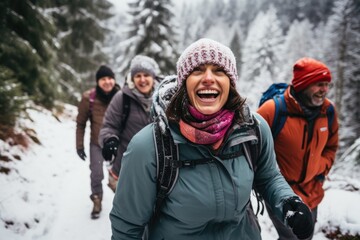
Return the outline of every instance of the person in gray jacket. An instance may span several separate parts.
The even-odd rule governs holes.
[[[152,102],[152,96],[156,83],[156,79],[159,74],[159,68],[155,60],[149,57],[141,55],[137,55],[132,59],[130,67],[130,73],[125,86],[114,97],[107,109],[99,135],[99,143],[102,149],[102,155],[106,161],[112,161],[113,163],[109,171],[109,181],[108,186],[115,192],[118,176],[121,166],[121,159],[126,148],[130,140],[136,133],[150,122],[150,109]],[[129,112],[125,116],[124,102],[126,97],[128,98]],[[126,117],[126,121],[121,120]]]
[[[260,115],[250,112],[244,100],[236,90],[237,73],[235,57],[229,48],[211,39],[200,39],[188,47],[181,55],[177,63],[177,76],[167,77],[162,81],[153,98],[153,114],[164,118],[159,126],[168,126],[175,143],[178,148],[180,161],[195,161],[195,159],[213,159],[205,163],[180,169],[177,180],[171,192],[167,195],[156,219],[153,218],[157,189],[157,165],[155,143],[153,133],[154,124],[150,124],[137,133],[130,142],[123,156],[117,189],[110,214],[112,230],[112,240],[141,239],[144,235],[148,239],[195,240],[204,240],[261,239],[259,224],[251,207],[250,198],[252,187],[255,187],[279,218],[286,223],[301,240],[310,235],[314,226],[309,209],[292,190],[278,170],[274,153],[272,136],[268,125]],[[242,149],[242,142],[257,140],[260,148],[257,163],[257,171],[253,171],[244,154],[234,154]],[[257,124],[261,137],[254,139],[243,133],[253,124]],[[233,156],[222,160],[223,155]]]

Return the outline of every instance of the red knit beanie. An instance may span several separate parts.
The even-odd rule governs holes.
[[[300,58],[294,65],[293,70],[293,75],[292,84],[296,92],[299,92],[303,90],[313,83],[320,82],[331,82],[331,75],[329,70],[327,66],[321,62],[317,60],[310,58]]]

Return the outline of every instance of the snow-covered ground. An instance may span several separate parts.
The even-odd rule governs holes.
[[[110,221],[108,215],[112,205],[113,194],[104,181],[104,189],[103,210],[99,219],[95,220],[90,220],[90,214],[92,203],[89,198],[90,193],[89,162],[85,162],[78,158],[75,149],[75,120],[76,110],[74,106],[66,105],[62,115],[55,118],[51,112],[38,108],[28,112],[33,121],[25,120],[21,123],[35,131],[42,145],[32,143],[27,150],[17,146],[10,146],[11,142],[0,142],[0,240],[62,240],[66,239],[73,240],[87,239],[94,240],[111,239]],[[319,208],[318,222],[316,228],[315,240],[327,239],[321,229],[330,229],[335,230],[338,226],[342,233],[347,232],[351,235],[360,235],[360,180],[359,168],[355,168],[349,163],[341,167],[336,167],[326,183],[326,193],[325,198]],[[266,214],[260,217],[263,239],[268,240],[276,239],[277,235]],[[22,160],[16,160],[13,155],[18,155]],[[5,161],[7,155],[13,161]],[[10,169],[9,173],[5,174],[6,169]],[[87,141],[85,146],[89,146]]]

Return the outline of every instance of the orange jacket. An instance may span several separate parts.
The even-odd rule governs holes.
[[[278,164],[282,173],[296,194],[299,195],[308,206],[313,209],[320,203],[324,196],[323,183],[325,177],[329,172],[334,162],[335,156],[338,146],[338,124],[337,115],[335,111],[332,126],[328,126],[328,122],[326,112],[327,108],[332,104],[327,98],[321,108],[321,113],[315,120],[312,139],[308,143],[308,124],[305,118],[300,116],[304,114],[300,106],[295,99],[290,93],[290,87],[288,87],[284,94],[288,114],[295,114],[300,117],[294,117],[288,116],[282,129],[274,141],[276,155]],[[262,115],[271,127],[273,122],[275,110],[275,103],[273,99],[264,103],[257,111],[261,115]]]

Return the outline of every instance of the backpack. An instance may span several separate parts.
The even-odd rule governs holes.
[[[284,96],[285,91],[289,85],[285,83],[273,83],[262,95],[259,102],[259,107],[265,102],[270,99],[273,99],[275,103],[275,111],[273,123],[271,128],[273,139],[275,139],[280,132],[284,125],[288,116],[296,117],[296,115],[292,115],[287,112],[287,108]],[[334,118],[334,106],[331,104],[327,109],[326,113],[328,121],[328,128],[331,132],[330,126],[331,128]]]
[[[129,115],[130,109],[130,98],[128,95],[124,94],[123,95],[123,110],[121,118],[121,128],[119,132],[120,134],[123,131]],[[96,88],[92,89],[89,95],[89,113],[90,119],[91,119],[93,108],[94,103],[96,96]]]
[[[204,164],[214,162],[214,160],[210,158],[197,159],[191,160],[179,160],[178,146],[174,142],[170,130],[167,125],[165,133],[162,133],[160,127],[161,122],[160,121],[161,116],[157,116],[154,121],[154,133],[155,147],[157,162],[157,192],[154,210],[154,214],[149,222],[154,222],[159,215],[160,209],[165,199],[174,187],[178,177],[180,168],[185,167],[193,167],[199,164]],[[260,144],[261,138],[258,124],[255,120],[254,126],[248,129],[249,134],[254,134],[258,137],[258,141],[245,142],[241,151],[229,154],[220,155],[221,160],[228,160],[243,155],[245,155],[248,162],[253,171],[255,172],[257,168],[257,161],[260,150]],[[264,210],[264,204],[260,195],[253,186],[254,193],[258,204],[256,213],[256,217],[260,211],[262,216]],[[252,209],[251,203],[250,205]]]

